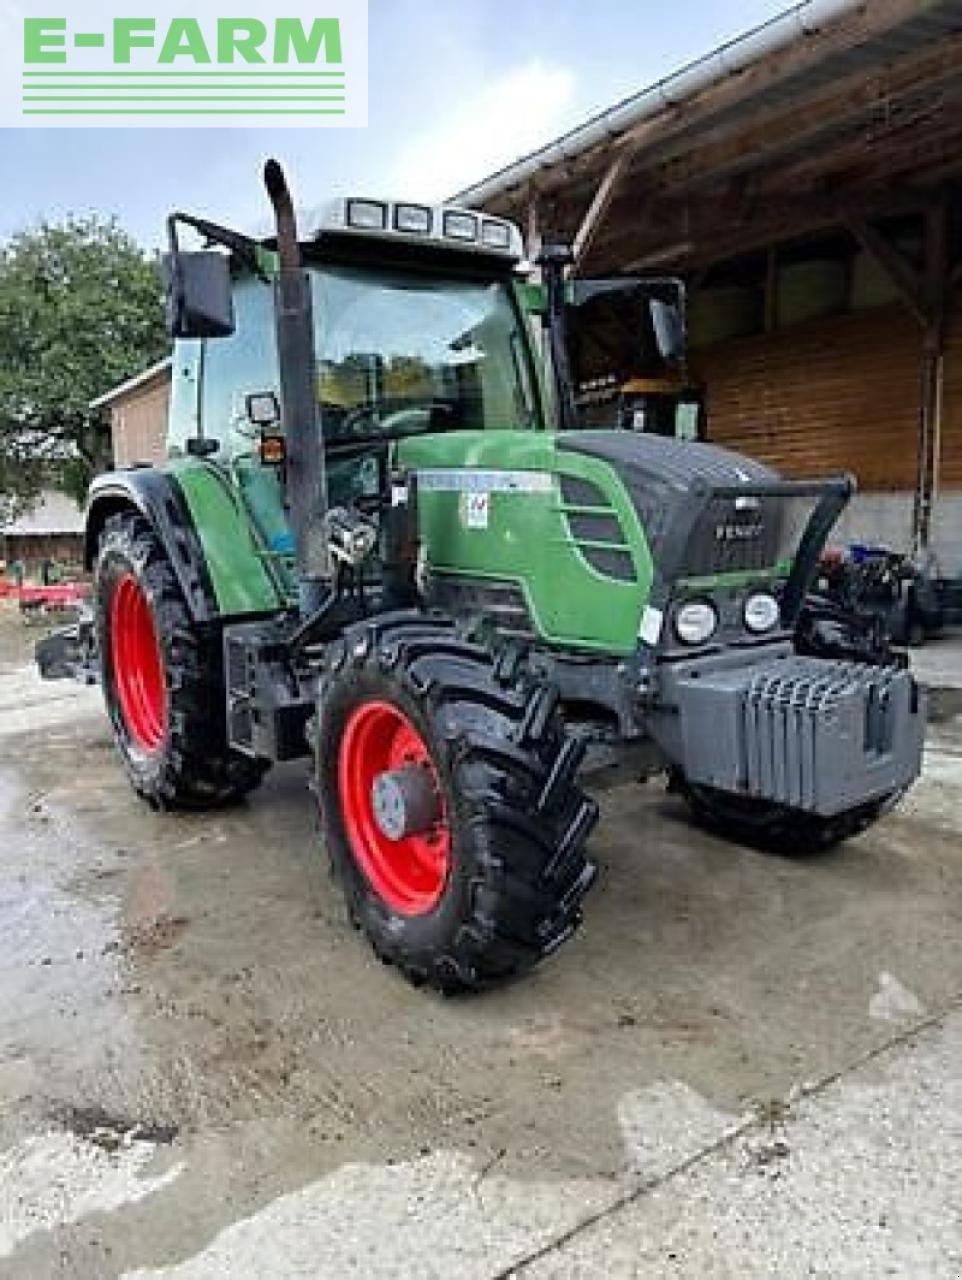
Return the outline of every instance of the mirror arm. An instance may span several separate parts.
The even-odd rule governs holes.
[[[175,259],[179,251],[176,225],[180,223],[191,228],[204,238],[208,245],[217,244],[227,248],[240,262],[265,283],[269,283],[269,277],[265,273],[257,252],[257,241],[241,233],[201,218],[180,211],[176,211],[168,216],[168,238],[171,252]]]

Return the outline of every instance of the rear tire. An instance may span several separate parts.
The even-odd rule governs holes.
[[[669,787],[684,798],[695,821],[704,828],[731,840],[768,852],[799,858],[819,855],[867,829],[896,803],[899,794],[879,798],[852,810],[830,817],[824,817],[759,799],[734,795],[703,785],[691,783],[676,773],[670,778]]]
[[[102,683],[115,741],[135,790],[155,807],[196,809],[218,806],[249,793],[262,779],[269,765],[231,750],[227,743],[223,660],[219,627],[202,628],[193,624],[160,540],[143,517],[129,512],[112,516],[105,524],[96,565],[94,594]]]
[[[334,872],[343,887],[352,921],[366,933],[376,953],[416,985],[426,984],[443,993],[482,988],[522,974],[568,939],[581,920],[580,903],[596,876],[583,848],[597,818],[597,807],[575,784],[581,746],[565,736],[553,690],[526,677],[515,660],[495,661],[485,649],[459,639],[451,622],[406,612],[353,628],[332,648],[321,683],[317,732],[317,778],[324,836]],[[375,823],[370,784],[380,770],[400,766],[426,769],[437,799],[431,826],[391,841]]]

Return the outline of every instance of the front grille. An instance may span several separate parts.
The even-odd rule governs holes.
[[[688,545],[683,571],[685,577],[769,569],[777,562],[782,539],[783,505],[775,498],[749,498],[740,503],[731,498],[716,498],[711,499]]]

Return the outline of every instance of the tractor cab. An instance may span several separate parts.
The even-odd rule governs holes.
[[[297,239],[304,296],[306,352],[287,364],[308,370],[310,389],[302,387],[305,411],[316,419],[315,439],[322,442],[328,505],[335,509],[379,502],[402,441],[449,433],[542,430],[548,425],[545,392],[524,304],[521,236],[514,224],[466,209],[350,198],[332,201],[301,218]],[[183,222],[231,251],[217,256],[227,279],[218,298],[199,273],[210,269],[211,253],[171,254],[183,275],[195,273],[197,306],[221,305],[220,315],[185,314],[176,349],[168,447],[173,458],[200,453],[229,465],[270,550],[292,577],[296,532],[292,527],[288,489],[292,442],[286,427],[279,341],[275,341],[275,298],[278,269],[277,238],[243,242],[224,229],[178,215]]]

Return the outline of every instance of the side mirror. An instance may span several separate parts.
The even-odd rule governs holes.
[[[166,292],[166,315],[168,332],[174,339],[197,339],[230,336],[235,328],[229,256],[216,251],[177,252],[164,255],[162,262]]]
[[[656,298],[651,298],[649,304],[652,326],[659,354],[665,360],[671,362],[679,361],[684,357],[686,342],[684,317],[682,306]]]

